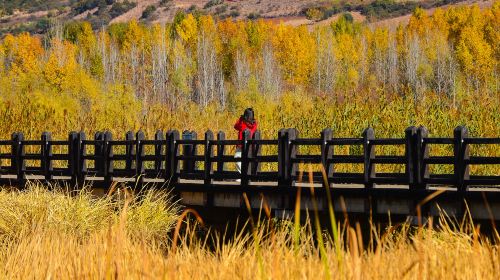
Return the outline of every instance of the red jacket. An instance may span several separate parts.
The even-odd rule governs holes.
[[[249,129],[250,131],[250,138],[252,138],[256,130],[258,125],[256,120],[253,124],[252,124],[245,122],[241,116],[235,124],[234,127],[238,132],[238,140],[242,140],[243,138],[243,132],[245,129]]]

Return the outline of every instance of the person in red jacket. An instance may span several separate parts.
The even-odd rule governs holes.
[[[235,130],[239,131],[238,132],[238,140],[242,140],[243,138],[243,133],[247,128],[250,132],[250,138],[252,138],[256,130],[257,130],[258,124],[255,118],[254,117],[254,112],[252,108],[247,108],[237,121],[234,126]],[[235,158],[241,158],[241,145],[236,146]],[[236,162],[236,165],[237,171],[241,173],[241,162]]]

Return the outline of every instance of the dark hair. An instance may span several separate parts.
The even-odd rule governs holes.
[[[252,124],[255,122],[254,113],[253,108],[246,108],[244,112],[242,116],[241,116],[245,122]]]

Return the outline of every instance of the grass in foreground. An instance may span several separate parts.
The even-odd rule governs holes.
[[[172,228],[178,218],[179,208],[165,191],[147,191],[140,195],[133,196],[129,191],[116,188],[112,188],[110,195],[99,197],[94,196],[89,188],[78,191],[69,192],[58,186],[43,186],[39,183],[30,183],[26,191],[0,189],[0,239],[9,242],[14,240],[20,241],[36,232],[52,232],[64,235],[73,236],[79,240],[86,238],[95,233],[105,231],[119,220],[126,229],[127,235],[136,236],[146,240],[157,240],[165,236]]]
[[[382,235],[373,229],[372,246],[363,244],[361,231],[351,227],[342,227],[340,248],[335,248],[335,242],[325,234],[321,235],[324,243],[318,244],[310,222],[300,227],[299,231],[293,229],[293,222],[283,222],[268,221],[247,231],[228,237],[212,234],[200,236],[194,223],[187,221],[176,245],[172,246],[173,225],[178,216],[178,208],[165,206],[172,204],[165,195],[146,193],[144,199],[119,200],[116,196],[101,198],[92,198],[86,191],[71,197],[60,191],[48,192],[37,186],[23,192],[0,191],[0,233],[3,241],[0,248],[0,274],[9,279],[73,278],[112,279],[142,279],[146,278],[179,279],[326,279],[500,279],[500,259],[499,248],[482,235],[478,229],[471,224],[456,228],[441,217],[438,231],[430,224],[423,228],[415,229],[405,224],[388,228]],[[298,234],[298,243],[293,237]]]

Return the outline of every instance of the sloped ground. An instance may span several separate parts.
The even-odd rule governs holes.
[[[329,24],[337,19],[339,14],[330,17],[324,20],[316,21],[308,19],[302,14],[303,10],[309,7],[329,4],[323,0],[292,0],[286,1],[264,0],[175,0],[168,1],[163,0],[128,0],[137,3],[135,7],[110,20],[110,23],[126,22],[134,19],[149,22],[162,23],[171,22],[178,11],[192,12],[196,10],[219,17],[231,17],[236,19],[263,18],[295,26],[306,25],[311,27]],[[38,11],[30,13],[25,11],[14,11],[12,15],[8,15],[0,9],[0,36],[2,33],[27,31],[32,32],[43,32],[48,26],[48,18],[57,18],[61,21],[70,20],[88,20],[89,16],[99,17],[98,8],[93,8],[76,15],[67,4],[57,9],[46,11]],[[401,23],[409,22],[410,14],[371,22],[370,25],[377,27],[385,26],[394,27]],[[448,5],[442,7],[477,4],[481,7],[490,7],[495,0],[467,0],[456,4]],[[362,22],[366,20],[365,16],[358,12],[351,12],[355,21]],[[146,18],[142,18],[144,10],[150,6],[155,7],[153,12]],[[434,8],[426,10],[432,15]],[[109,11],[111,5],[106,7]],[[351,3],[359,3],[354,0]],[[61,0],[62,4],[66,0]],[[366,4],[370,2],[362,2]]]
[[[131,21],[129,20],[136,19],[140,19],[144,10],[150,5],[158,5],[160,2],[160,0],[141,0],[137,1],[137,6],[133,8],[127,12],[115,18],[111,21],[111,23],[124,22]]]

